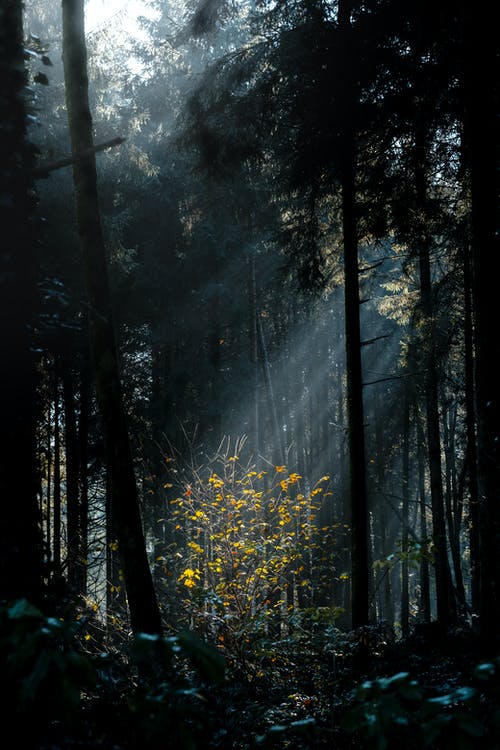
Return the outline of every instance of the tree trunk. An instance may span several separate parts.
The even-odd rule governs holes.
[[[78,442],[74,385],[73,376],[66,364],[62,363],[62,376],[65,429],[64,433],[65,443],[66,491],[67,541],[67,572],[68,582],[74,594],[80,594],[81,542],[79,492],[79,471]]]
[[[464,268],[463,274],[464,294],[464,338],[465,360],[465,396],[467,447],[466,456],[469,494],[468,515],[470,556],[471,592],[471,607],[473,615],[479,616],[480,610],[480,526],[477,469],[476,424],[474,396],[474,361],[473,338],[472,301],[472,276],[470,252],[470,248],[467,243],[464,249]]]
[[[498,341],[499,317],[496,261],[500,255],[499,206],[500,157],[499,150],[500,132],[498,77],[498,36],[495,24],[474,5],[465,4],[464,16],[465,46],[464,54],[465,142],[470,172],[475,368],[475,400],[477,423],[477,466],[480,518],[481,589],[480,594],[480,624],[484,642],[491,646],[498,640],[498,623],[500,619],[500,489],[500,392],[498,386]]]
[[[348,431],[351,515],[351,556],[352,578],[351,608],[353,629],[369,623],[369,560],[368,507],[366,486],[363,393],[361,353],[358,252],[355,174],[356,164],[355,147],[355,97],[354,82],[348,74],[353,62],[347,60],[344,73],[347,77],[344,94],[343,156],[341,168],[342,220],[344,264],[346,352]],[[351,32],[351,0],[339,0],[339,25],[345,36],[346,49],[350,48],[347,40]]]
[[[63,56],[68,116],[72,150],[74,158],[73,173],[78,222],[89,314],[90,349],[98,403],[102,417],[107,462],[110,480],[113,512],[133,631],[161,632],[161,620],[145,547],[132,455],[123,403],[117,348],[113,326],[105,248],[98,203],[95,155],[93,151],[92,123],[88,98],[87,59],[84,26],[84,0],[63,0]]]
[[[417,423],[417,442],[418,446],[417,450],[418,468],[418,488],[420,512],[420,536],[423,544],[427,545],[428,530],[427,530],[425,476],[425,465],[423,453],[425,442],[424,431],[420,415],[417,411],[416,417]],[[419,614],[423,622],[430,622],[431,618],[431,610],[430,587],[429,564],[425,553],[423,554],[420,561],[420,593]]]
[[[79,516],[80,550],[81,562],[79,572],[79,591],[83,597],[87,594],[88,548],[88,523],[89,519],[88,494],[88,446],[91,399],[90,364],[88,358],[88,351],[84,351],[80,374],[80,407],[78,425],[79,478]]]
[[[403,556],[401,570],[401,613],[400,617],[402,636],[407,637],[409,633],[409,567],[408,563],[409,521],[409,447],[410,415],[408,395],[405,396],[403,421],[402,470],[402,528],[401,547]]]
[[[458,494],[458,489],[456,477],[456,448],[455,443],[456,421],[456,405],[445,414],[443,420],[443,438],[445,457],[445,505],[448,534],[455,585],[455,590],[459,612],[462,617],[466,615],[467,608],[463,578],[462,563],[460,545],[461,520],[462,516],[457,498]]]
[[[24,597],[39,602],[41,597],[42,567],[41,522],[38,505],[39,480],[36,447],[36,428],[38,415],[36,399],[37,381],[33,335],[37,298],[37,282],[36,241],[32,216],[34,208],[32,174],[33,154],[26,137],[25,86],[22,5],[18,0],[5,0],[1,7],[0,38],[0,119],[2,130],[0,141],[0,223],[2,230],[0,261],[0,339],[2,358],[0,369],[0,412],[2,423],[0,444],[0,599]]]
[[[430,257],[430,240],[426,225],[423,221],[417,226],[420,291],[420,311],[424,334],[421,341],[426,412],[427,444],[431,493],[433,540],[435,560],[434,568],[436,585],[437,621],[445,627],[456,619],[456,607],[451,584],[451,577],[447,553],[447,543],[444,508],[444,498],[441,459],[441,450],[437,370],[436,363],[434,319]],[[426,168],[427,142],[423,124],[417,123],[415,140],[415,186],[417,202],[420,211],[425,215],[427,203],[427,179]]]

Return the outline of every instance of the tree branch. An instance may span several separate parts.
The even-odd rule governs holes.
[[[88,149],[80,153],[75,157],[68,157],[43,165],[37,166],[33,171],[33,176],[36,178],[44,178],[48,176],[50,172],[69,166],[70,166],[79,160],[85,158],[94,153],[108,149],[122,144],[126,139],[122,137],[117,137],[108,141],[95,145],[90,149]]]

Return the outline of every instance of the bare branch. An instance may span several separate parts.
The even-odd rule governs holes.
[[[81,159],[85,158],[94,153],[101,151],[120,145],[125,142],[126,139],[122,137],[118,137],[94,146],[93,147],[82,152],[75,157],[68,157],[43,165],[37,166],[33,171],[33,176],[36,178],[43,178],[48,176],[50,172],[69,166]]]

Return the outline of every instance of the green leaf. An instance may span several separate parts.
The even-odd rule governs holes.
[[[495,674],[496,669],[494,664],[489,662],[485,662],[487,663],[482,663],[477,666],[475,670],[475,675],[478,679],[486,681],[492,678]]]
[[[25,599],[20,599],[7,609],[7,614],[10,619],[35,618],[43,619],[43,614],[39,609],[32,605]]]
[[[460,702],[464,702],[469,700],[475,696],[477,692],[474,688],[468,687],[461,687],[446,695],[428,699],[428,703],[432,705],[448,706]]]
[[[52,663],[52,658],[50,653],[43,651],[39,656],[29,676],[23,682],[21,690],[21,703],[27,706],[35,700],[40,685],[47,677],[51,669]]]
[[[214,684],[220,684],[224,679],[226,664],[223,655],[216,649],[199,638],[190,631],[184,630],[179,633],[178,637],[178,641],[183,650],[190,658],[195,666],[203,677]]]

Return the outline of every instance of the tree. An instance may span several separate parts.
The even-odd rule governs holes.
[[[356,209],[356,110],[358,103],[356,60],[352,54],[351,0],[343,0],[339,3],[338,20],[341,43],[346,51],[344,87],[340,101],[344,114],[341,124],[341,184],[344,278],[346,346],[347,397],[351,518],[352,612],[352,626],[357,627],[368,624],[369,581],[368,570],[368,513],[364,427],[363,382],[361,359],[361,345],[357,214]]]
[[[87,59],[84,26],[84,0],[63,0],[63,58],[65,74],[66,98],[71,139],[77,218],[88,303],[88,317],[91,355],[98,402],[102,417],[111,495],[111,505],[122,563],[133,632],[161,632],[161,621],[144,542],[133,462],[123,402],[116,341],[113,326],[105,248],[99,210],[95,156],[93,149],[92,122],[88,97]]]
[[[498,639],[498,623],[500,615],[500,557],[498,553],[500,537],[500,438],[500,396],[496,374],[498,347],[498,312],[495,268],[500,250],[500,209],[499,202],[500,158],[499,154],[500,132],[498,70],[499,44],[497,36],[486,18],[470,5],[459,3],[464,32],[463,65],[464,126],[466,152],[470,177],[475,365],[475,401],[477,420],[477,475],[479,487],[481,566],[480,622],[483,635],[489,644]]]
[[[39,480],[36,447],[37,403],[37,385],[34,330],[37,301],[37,247],[34,220],[34,196],[31,172],[35,155],[27,140],[22,5],[16,0],[5,0],[0,9],[0,204],[0,219],[3,233],[0,257],[0,340],[2,348],[2,365],[0,369],[0,411],[2,422],[0,453],[0,598],[26,597],[35,601],[40,601],[42,573],[38,499]]]

